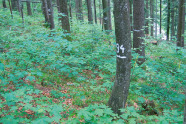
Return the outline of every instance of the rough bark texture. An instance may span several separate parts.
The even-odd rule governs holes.
[[[52,2],[51,0],[47,0],[48,13],[49,17],[50,27],[51,30],[55,28],[54,21],[53,11]]]
[[[69,33],[70,31],[70,26],[68,12],[67,4],[67,0],[61,0],[59,1],[60,5],[60,10],[63,15],[64,16],[61,16],[62,25],[62,29],[64,29],[66,33]]]
[[[112,90],[111,96],[108,102],[109,107],[111,107],[114,112],[118,114],[121,114],[121,111],[118,109],[124,108],[126,103],[127,98],[129,89],[130,80],[131,64],[130,65],[131,59],[131,42],[130,23],[130,15],[129,0],[114,0],[114,10],[115,30],[117,47],[117,59],[116,76],[116,80],[114,86]]]
[[[184,28],[183,30],[185,23],[185,19],[182,17],[185,17],[184,4],[184,0],[179,0],[179,18],[177,32],[177,46],[180,47],[184,47],[184,40],[182,40],[182,36],[183,38],[182,34],[184,34]]]
[[[170,0],[168,0],[168,4],[167,9],[168,7],[167,18],[167,40],[169,40],[169,36],[170,22]]]
[[[87,0],[87,4],[88,14],[88,21],[91,25],[93,23],[93,19],[92,8],[92,0]]]
[[[82,4],[82,0],[76,0],[76,18],[79,20],[83,21],[83,17]]]
[[[95,24],[97,24],[97,18],[96,5],[96,0],[94,0],[94,14],[95,20]]]
[[[160,0],[160,35],[161,33],[161,29],[162,25],[161,21],[163,20],[161,19],[162,13],[162,0]]]
[[[146,0],[146,11],[145,16],[146,14],[146,18],[145,27],[146,25],[145,30],[145,34],[148,35],[149,33],[149,26],[148,28],[149,24],[149,19],[148,21],[149,15],[149,7],[148,6],[149,0]]]
[[[133,31],[133,13],[132,8],[133,4],[133,0],[130,0],[130,19],[131,27],[131,31]]]
[[[45,0],[41,0],[42,4],[42,7],[43,13],[45,17],[45,23],[49,23],[49,17],[48,12],[47,1]]]
[[[27,13],[28,15],[32,15],[31,7],[30,0],[27,0],[26,5],[27,3]]]
[[[153,6],[154,0],[150,0],[150,10],[151,24],[151,36],[154,36],[154,4]]]
[[[174,4],[175,0],[172,0],[172,4],[171,13],[171,40],[173,40],[173,38],[175,35],[174,21],[175,20],[174,17],[175,16],[174,11],[174,7],[175,9]]]
[[[4,8],[7,8],[6,3],[6,1],[4,0],[2,2]]]
[[[144,36],[144,29],[143,31],[144,23],[144,18],[145,20],[144,13],[144,0],[133,0],[133,15],[134,21],[133,28],[134,26],[133,35],[133,48],[137,49],[136,50],[136,54],[137,53],[141,56],[143,56],[143,58],[139,58],[138,60],[138,64],[143,64],[141,63],[145,62],[145,51],[144,40],[142,39]]]

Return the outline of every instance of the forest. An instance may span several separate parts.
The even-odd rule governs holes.
[[[0,3],[0,124],[96,124],[186,124],[186,51],[184,42],[186,39],[185,9],[186,5],[186,0],[2,0]]]

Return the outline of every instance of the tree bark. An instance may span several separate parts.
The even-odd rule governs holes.
[[[71,4],[71,0],[69,0],[69,8],[70,16],[70,20],[72,20],[72,11]]]
[[[175,16],[174,11],[174,7],[175,9],[174,2],[176,1],[172,0],[172,4],[171,13],[171,40],[173,40],[175,35],[174,21],[175,20],[174,17]]]
[[[30,2],[30,0],[27,0],[26,5],[27,3],[27,13],[28,15],[32,15],[31,7]]]
[[[95,24],[97,24],[97,18],[96,5],[96,0],[94,0],[94,14],[95,20]]]
[[[145,33],[148,37],[149,33],[149,18],[148,20],[149,16],[149,7],[148,6],[149,0],[146,0],[146,15],[145,13],[146,17],[145,29]]]
[[[150,10],[151,24],[151,36],[154,36],[154,4],[153,6],[154,0],[150,0]]]
[[[117,49],[117,59],[116,76],[116,80],[114,84],[110,98],[108,102],[108,106],[111,107],[114,112],[115,113],[120,114],[118,115],[122,114],[120,110],[118,110],[125,107],[125,106],[128,94],[130,81],[131,64],[131,42],[130,15],[129,0],[114,0],[114,14],[115,26],[115,30]]]
[[[9,7],[12,19],[13,19],[12,7],[11,6],[10,0],[8,0]]]
[[[169,36],[170,22],[170,0],[168,0],[168,4],[167,9],[168,7],[167,18],[167,40],[169,40]]]
[[[54,21],[53,11],[52,2],[51,0],[47,0],[48,13],[49,17],[50,27],[51,30],[55,28]]]
[[[131,31],[133,31],[133,13],[132,8],[133,4],[133,0],[130,0],[130,21],[131,27]]]
[[[59,1],[60,5],[60,10],[63,15],[64,16],[61,16],[62,25],[62,29],[65,30],[65,33],[70,33],[70,26],[68,12],[67,4],[67,0],[61,0]]]
[[[83,17],[82,4],[82,0],[76,0],[76,18],[81,21],[83,21]]]
[[[13,11],[17,11],[18,10],[17,5],[17,0],[11,0],[11,7]]]
[[[162,18],[162,0],[160,0],[160,35],[161,33],[162,21],[161,16]]]
[[[108,5],[108,0],[102,0],[103,14],[103,22],[104,30],[108,31],[109,29],[109,17],[108,8],[109,10]]]
[[[92,0],[86,0],[88,12],[88,20],[89,24],[92,24],[93,22],[92,7]]]
[[[157,39],[157,32],[158,28],[157,15],[158,10],[157,9],[157,0],[156,1],[156,12],[155,16],[156,14],[155,21],[155,36]]]
[[[6,1],[4,0],[2,1],[3,7],[3,8],[7,8],[6,3]]]
[[[45,17],[45,23],[47,23],[48,25],[49,21],[49,17],[48,12],[47,1],[45,0],[41,0],[42,4],[42,7],[43,13]]]
[[[100,25],[102,25],[102,19],[101,14],[102,16],[101,11],[101,0],[99,0],[99,15]]]
[[[144,0],[133,0],[133,14],[134,22],[133,27],[134,25],[133,36],[133,48],[137,49],[135,50],[137,54],[138,53],[141,57],[138,60],[138,64],[140,64],[140,65],[144,63],[145,61],[145,49],[143,37],[144,37],[144,29],[143,31],[144,23],[144,18],[145,20],[144,13]],[[142,57],[144,58],[141,58]]]
[[[112,26],[111,15],[111,11],[110,0],[108,0],[108,13],[109,25],[109,30],[112,30]]]

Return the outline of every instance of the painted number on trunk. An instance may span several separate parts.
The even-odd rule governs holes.
[[[124,49],[123,45],[119,45],[118,43],[116,44],[117,50],[117,54],[120,53],[120,50],[123,55],[124,53],[125,47]],[[118,58],[126,58],[126,56],[117,55]]]

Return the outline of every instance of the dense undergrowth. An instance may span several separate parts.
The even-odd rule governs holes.
[[[11,19],[8,9],[0,9],[0,45],[1,49],[0,58],[0,123],[6,124],[23,123],[67,123],[115,123],[120,124],[127,123],[131,124],[138,123],[160,123],[164,124],[175,123],[183,123],[183,113],[184,95],[183,93],[185,85],[184,81],[186,76],[184,72],[185,64],[185,49],[180,49],[177,53],[175,44],[163,41],[157,46],[150,44],[151,38],[145,39],[146,43],[146,62],[141,66],[137,66],[136,61],[139,55],[133,54],[130,91],[126,108],[122,110],[123,114],[119,116],[113,113],[106,105],[110,95],[112,86],[115,79],[115,68],[116,64],[115,49],[115,40],[113,34],[107,35],[103,32],[99,26],[86,24],[80,24],[76,21],[72,21],[72,32],[71,34],[64,34],[59,25],[55,30],[51,31],[43,26],[43,16],[38,14],[31,17],[25,15],[25,22],[24,27],[18,13],[14,12],[14,19]],[[152,100],[155,105],[153,107],[149,105],[146,109],[142,106],[147,103]],[[70,36],[72,41],[68,41],[66,37],[68,35]],[[151,111],[155,112],[153,115]]]

